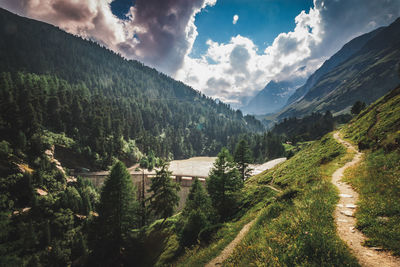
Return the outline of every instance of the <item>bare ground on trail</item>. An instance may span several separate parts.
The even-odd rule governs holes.
[[[362,245],[367,238],[360,231],[356,229],[356,221],[354,214],[359,197],[357,192],[348,184],[341,181],[344,171],[348,168],[360,162],[362,158],[362,154],[349,143],[345,141],[340,137],[339,132],[335,132],[334,137],[337,141],[345,146],[349,150],[356,153],[352,161],[335,171],[332,177],[332,183],[338,188],[340,199],[338,204],[335,210],[334,215],[338,233],[340,237],[349,247],[354,255],[359,261],[360,265],[370,267],[376,266],[383,267],[400,267],[400,258],[394,257],[390,253],[383,251],[379,251],[375,248],[366,247]]]
[[[213,267],[222,265],[222,264],[232,253],[235,248],[249,231],[251,227],[254,223],[257,218],[255,218],[244,226],[239,233],[231,243],[227,246],[225,248],[219,255],[207,264],[206,263],[205,267]]]

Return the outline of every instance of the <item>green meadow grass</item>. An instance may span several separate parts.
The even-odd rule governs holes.
[[[251,206],[249,201],[244,201],[243,212],[237,215],[237,217],[231,221],[224,223],[220,230],[215,235],[211,243],[207,246],[202,246],[198,245],[186,250],[184,254],[174,265],[179,266],[203,266],[219,255],[223,250],[237,235],[243,227],[257,216],[260,210],[273,200],[276,192],[270,188],[264,187],[257,188],[253,187],[246,192],[253,192],[264,200],[252,205]],[[243,194],[243,199],[247,199],[250,194]]]
[[[330,181],[332,173],[346,162],[352,159],[352,155],[347,155],[343,146],[335,142],[331,135],[328,135],[308,147],[289,160],[271,171],[252,178],[259,183],[266,181],[273,182],[275,186],[279,186],[284,191],[277,195],[276,200],[261,211],[260,215],[248,234],[223,266],[358,266],[356,259],[351,255],[347,247],[336,234],[333,213],[338,199],[336,190]]]
[[[359,206],[356,213],[357,223],[357,228],[361,230],[368,238],[365,245],[376,247],[381,247],[392,250],[395,254],[400,255],[400,160],[400,156],[397,152],[386,153],[382,150],[371,152],[367,152],[365,156],[365,160],[360,164],[352,168],[345,172],[345,180],[353,185],[360,193]]]
[[[355,144],[362,144],[367,150],[363,151],[365,154],[363,162],[345,172],[345,180],[353,185],[360,195],[359,206],[356,213],[357,222],[357,226],[368,238],[365,245],[374,246],[378,246],[392,251],[395,255],[400,255],[400,86],[377,101],[366,109],[348,125],[344,129],[347,138]]]

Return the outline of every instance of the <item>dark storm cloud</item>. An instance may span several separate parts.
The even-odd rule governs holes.
[[[132,24],[135,29],[135,33],[139,42],[125,52],[129,54],[132,53],[137,57],[142,59],[147,63],[172,73],[181,67],[184,57],[190,49],[197,34],[197,32],[192,19],[194,14],[204,6],[205,0],[137,0],[135,6],[131,10]],[[121,44],[121,48],[130,48],[125,44]]]
[[[80,35],[87,38],[91,38],[129,58],[135,58],[164,72],[173,75],[181,66],[185,56],[189,53],[197,34],[196,28],[194,24],[194,15],[207,5],[215,4],[215,0],[137,0],[124,19],[118,18],[112,13],[110,5],[113,0],[88,0],[84,1],[68,0],[2,0],[0,6],[22,15],[47,22],[58,26],[71,33]]]
[[[72,2],[68,0],[63,0],[61,1],[53,2],[51,5],[56,14],[63,17],[63,19],[67,20],[80,21],[84,21],[91,17],[91,13],[87,5],[83,3],[79,2]]]

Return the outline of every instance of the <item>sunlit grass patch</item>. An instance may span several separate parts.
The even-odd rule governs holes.
[[[190,249],[187,249],[183,257],[180,258],[177,262],[177,266],[203,266],[219,255],[222,251],[237,235],[244,226],[253,219],[254,219],[257,213],[252,211],[251,211],[238,221],[234,221],[230,222],[224,224],[221,229],[217,232],[209,246],[203,247],[198,245]]]
[[[363,162],[345,172],[345,177],[346,181],[352,184],[360,194],[359,207],[356,212],[357,226],[368,238],[366,244],[372,246],[380,246],[386,249],[392,250],[395,254],[400,255],[400,158],[400,86],[368,107],[363,111],[348,125],[344,129],[347,138],[348,138],[364,150],[365,154]]]
[[[393,250],[395,254],[400,255],[400,164],[400,155],[395,152],[386,154],[381,150],[367,153],[363,162],[345,172],[345,180],[354,186],[360,194],[359,207],[356,213],[357,223],[357,227],[370,238],[365,243],[370,246],[380,246],[384,248]]]
[[[336,143],[331,136],[327,136],[299,153],[291,160],[281,165],[276,169],[266,174],[267,179],[275,178],[276,182],[286,188],[282,193],[277,195],[277,199],[274,203],[263,209],[258,219],[248,234],[225,264],[225,266],[358,266],[357,262],[346,246],[336,234],[333,213],[338,198],[335,187],[330,183],[330,177],[334,171],[352,158],[341,145]]]

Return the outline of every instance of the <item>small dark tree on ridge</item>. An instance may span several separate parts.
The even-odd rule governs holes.
[[[365,109],[366,105],[365,103],[360,101],[356,101],[353,106],[352,105],[351,112],[352,114],[357,115],[364,109]]]

